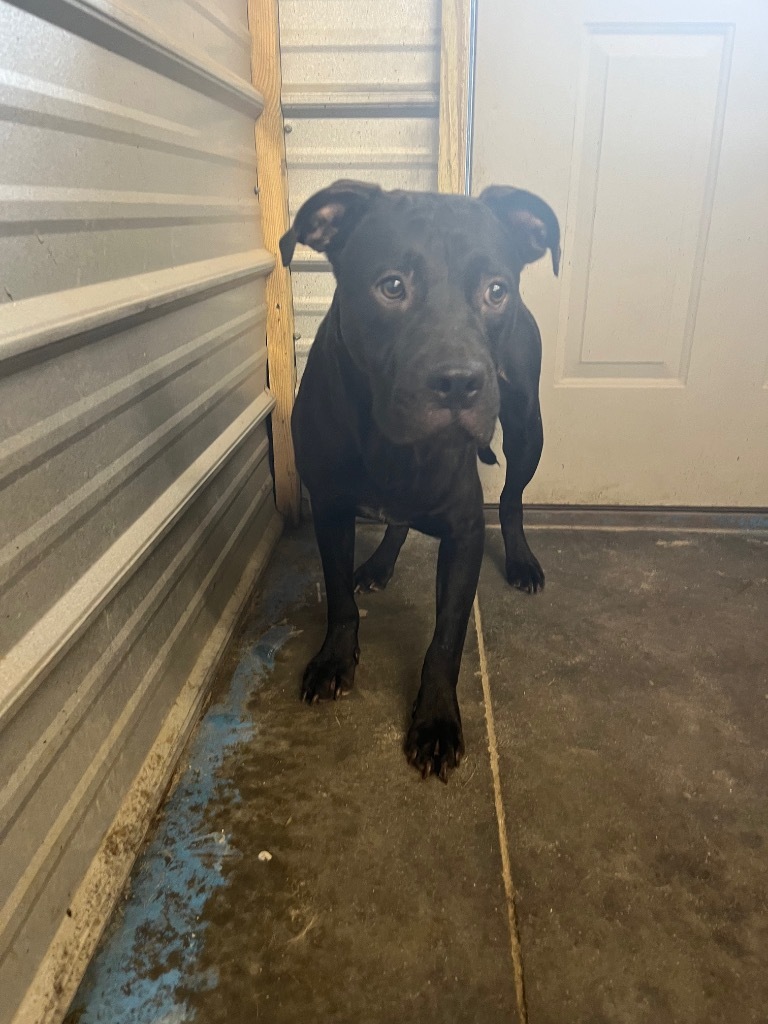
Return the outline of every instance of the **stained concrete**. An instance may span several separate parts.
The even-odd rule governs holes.
[[[69,1022],[123,1024],[238,1021],[392,1022],[402,1015],[421,1024],[523,1020],[517,1000],[496,799],[501,798],[519,934],[527,1016],[531,1024],[745,1024],[768,1021],[768,628],[768,540],[765,533],[722,534],[548,529],[530,532],[531,543],[547,572],[547,589],[534,599],[510,590],[499,573],[504,554],[498,530],[489,530],[479,601],[499,770],[494,792],[477,636],[471,623],[460,688],[468,755],[448,786],[421,778],[405,764],[401,742],[433,621],[435,542],[411,535],[388,591],[362,597],[361,661],[353,695],[331,705],[307,709],[297,699],[301,669],[322,638],[324,619],[318,560],[308,531],[284,539],[218,683],[214,698],[135,873],[130,890],[76,999]],[[361,558],[379,532],[363,531]]]

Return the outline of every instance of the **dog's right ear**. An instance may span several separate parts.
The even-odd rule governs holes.
[[[317,251],[326,253],[331,260],[343,247],[352,230],[373,199],[383,192],[378,185],[350,180],[340,180],[310,197],[301,207],[297,213],[292,226],[280,240],[279,246],[283,265],[289,266],[297,243],[306,244]]]

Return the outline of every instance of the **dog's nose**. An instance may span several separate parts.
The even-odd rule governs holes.
[[[427,387],[435,396],[441,405],[450,408],[467,408],[475,403],[483,387],[485,376],[484,367],[478,363],[469,363],[461,365],[448,365],[435,368],[427,380]]]

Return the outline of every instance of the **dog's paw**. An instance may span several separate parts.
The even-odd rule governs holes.
[[[538,561],[531,552],[524,558],[507,558],[506,563],[506,578],[509,584],[514,587],[530,594],[534,594],[543,589],[545,582],[545,574]]]
[[[392,577],[394,569],[394,565],[386,565],[377,561],[372,557],[358,567],[354,574],[354,585],[355,593],[371,592],[385,589]]]
[[[349,656],[332,651],[321,650],[309,663],[304,671],[301,690],[301,699],[311,705],[323,700],[334,700],[350,692],[353,686],[356,667],[359,659],[359,649],[355,647]]]
[[[405,751],[408,762],[418,770],[424,779],[433,773],[443,782],[447,783],[449,770],[457,768],[464,753],[464,746],[461,722],[458,718],[448,717],[437,717],[422,719],[415,714],[405,741]]]

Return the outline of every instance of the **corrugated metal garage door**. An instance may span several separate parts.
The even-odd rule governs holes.
[[[244,0],[135,0],[132,6],[99,0],[0,0],[0,654],[0,1021],[9,1022],[51,940],[90,941],[80,885],[132,783],[137,805],[100,853],[119,870],[131,830],[152,802],[197,708],[206,681],[252,582],[278,533],[268,466],[265,420],[273,403],[265,387],[264,279],[274,261],[262,247],[257,205],[253,125],[262,103],[250,84],[250,47]]]
[[[280,18],[284,115],[288,134],[286,144],[291,216],[308,196],[341,176],[377,182],[384,187],[435,190],[437,184],[439,79],[440,75],[440,0],[280,0]],[[318,325],[331,301],[334,285],[329,263],[321,256],[302,248],[291,266],[297,334],[297,368],[300,375]]]

